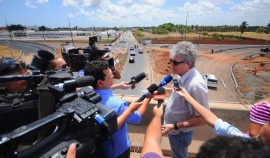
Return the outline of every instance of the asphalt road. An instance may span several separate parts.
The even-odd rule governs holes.
[[[211,59],[203,57],[199,57],[196,64],[196,67],[202,75],[206,73],[210,73],[215,75],[218,79],[218,89],[209,89],[209,100],[231,102],[241,102],[242,100],[241,96],[237,92],[232,82],[229,71],[231,67],[225,60],[228,56],[235,61],[239,60],[245,56],[259,52],[259,46],[251,46],[243,45],[239,46],[233,45],[198,45],[198,49],[204,49],[209,50],[213,49],[221,54],[220,58],[215,59]],[[121,73],[122,77],[120,80],[116,80],[116,84],[117,83],[124,81],[130,82],[131,78],[137,75],[142,72],[145,72],[147,75],[146,79],[137,84],[135,89],[127,90],[115,90],[114,92],[115,94],[130,95],[136,95],[140,96],[145,89],[151,85],[151,69],[147,58],[146,53],[140,54],[138,53],[138,49],[135,49],[135,63],[128,63],[129,55],[123,69]],[[25,53],[31,53],[35,52],[40,49],[44,49],[55,52],[53,47],[40,44],[35,44],[27,42],[20,42],[14,41],[10,42],[2,41],[0,39],[0,44],[4,45],[8,45],[15,48],[20,49]],[[135,45],[134,37],[133,39],[131,32],[125,32],[122,36],[121,40],[127,39],[127,43],[122,43],[116,42],[116,44],[111,47],[112,51],[115,49],[128,48]],[[159,47],[159,45],[149,45],[152,47]],[[172,44],[168,46],[171,48]],[[127,52],[129,53],[129,48]],[[254,47],[256,48],[249,48]]]
[[[13,48],[21,50],[22,52],[26,54],[35,53],[39,50],[46,50],[52,53],[55,53],[55,49],[53,47],[46,45],[37,43],[33,43],[25,41],[19,41],[11,40],[13,41],[5,40],[0,40],[0,45],[6,45]]]

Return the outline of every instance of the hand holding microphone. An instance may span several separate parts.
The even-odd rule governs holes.
[[[143,72],[141,73],[136,76],[131,78],[131,81],[127,84],[132,85],[132,89],[134,89],[136,84],[138,83],[146,77],[146,74]]]
[[[148,90],[143,91],[143,95],[136,101],[139,102],[140,102],[144,100],[147,96],[147,95],[155,93],[153,92],[156,91],[158,88],[159,87],[155,84],[153,84],[151,85],[146,89]]]
[[[159,87],[157,91],[157,94],[154,95],[154,100],[158,101],[158,105],[156,106],[160,107],[160,105],[164,102],[165,94],[165,89],[163,87]]]

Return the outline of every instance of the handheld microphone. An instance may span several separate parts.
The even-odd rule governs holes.
[[[158,101],[158,109],[160,107],[161,103],[165,102],[164,101],[165,95],[165,89],[163,87],[159,87],[157,91],[157,93],[158,94],[154,95],[154,100]]]
[[[132,84],[132,89],[134,89],[136,84],[138,83],[146,77],[146,74],[143,72],[141,73],[136,76],[131,78],[131,81],[127,84]]]
[[[158,86],[155,84],[150,85],[147,89],[148,90],[143,91],[143,95],[137,100],[137,102],[141,102],[142,101],[146,98],[147,94],[151,94],[158,89]]]
[[[87,86],[92,85],[95,83],[95,78],[91,76],[81,76],[83,77],[78,77],[74,79],[70,80],[64,81],[64,83],[62,83],[55,85],[54,86],[58,87],[67,91],[72,91],[76,89],[78,87],[83,87]]]
[[[168,75],[164,77],[160,82],[159,87],[165,86],[167,84],[172,81],[173,77],[170,75]]]
[[[179,89],[179,83],[177,79],[173,79],[173,86],[174,86],[176,91],[179,91],[180,87]]]

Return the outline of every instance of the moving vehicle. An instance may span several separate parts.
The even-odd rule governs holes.
[[[135,56],[136,54],[134,50],[130,51],[130,56]]]
[[[105,43],[104,46],[113,46],[109,43]]]
[[[263,49],[262,47],[261,52],[270,52],[270,47],[266,48],[264,50],[264,47]]]
[[[215,75],[211,74],[204,74],[203,77],[206,82],[208,87],[217,88],[218,81]]]
[[[142,54],[143,52],[143,48],[139,48],[138,51],[138,53]]]
[[[164,48],[168,48],[168,45],[162,45],[159,47]]]
[[[135,61],[135,57],[134,56],[130,56],[129,59],[129,63],[134,63]]]
[[[134,47],[132,46],[131,45],[130,50],[134,50]]]

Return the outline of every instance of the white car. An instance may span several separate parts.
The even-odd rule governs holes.
[[[206,82],[208,87],[217,88],[218,81],[216,76],[212,74],[204,74],[203,77]]]

